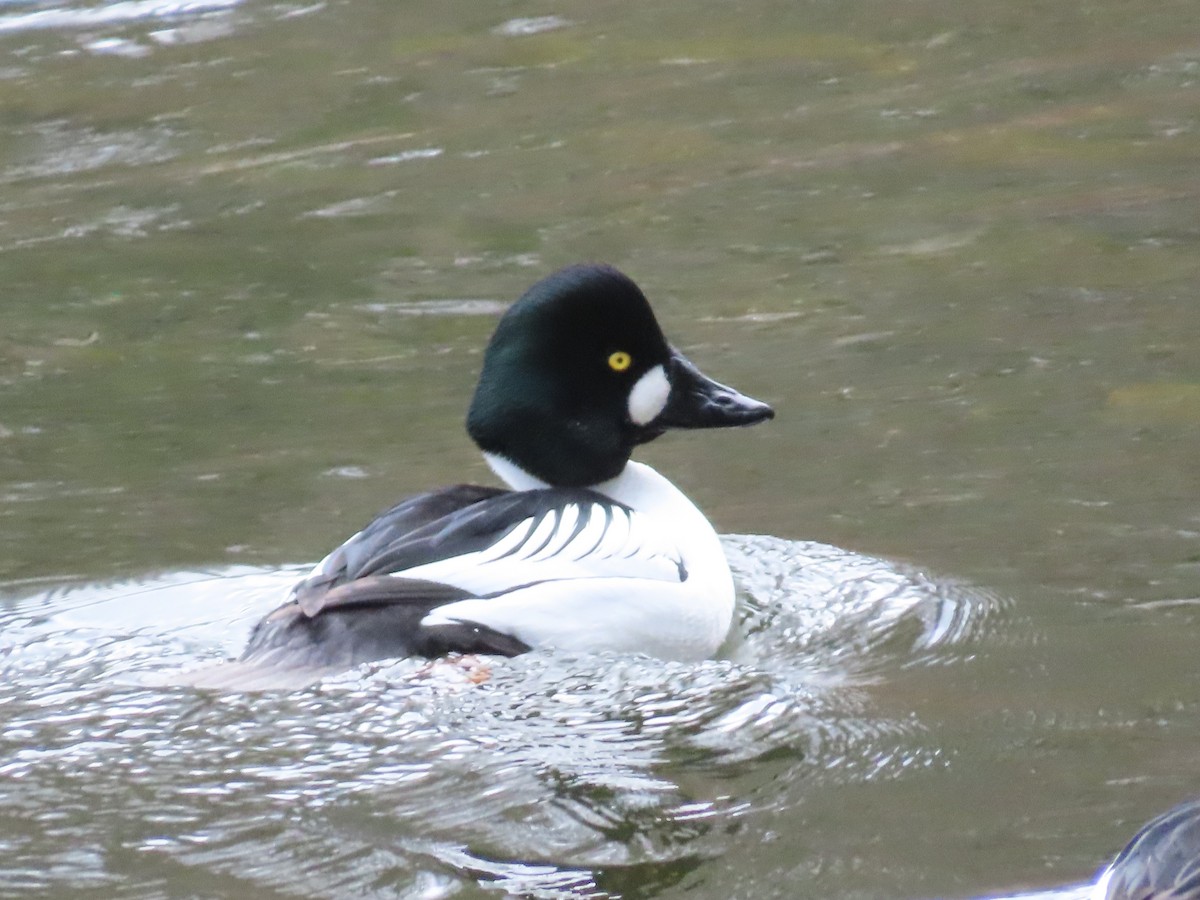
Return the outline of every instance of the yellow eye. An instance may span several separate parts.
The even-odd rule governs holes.
[[[608,358],[608,364],[613,371],[622,372],[628,369],[632,363],[632,358],[629,353],[622,351],[618,351],[611,354]]]

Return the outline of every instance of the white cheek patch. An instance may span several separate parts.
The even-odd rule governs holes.
[[[628,399],[628,409],[630,420],[637,425],[646,425],[657,417],[665,408],[671,387],[661,364],[650,369],[638,379],[630,391]]]

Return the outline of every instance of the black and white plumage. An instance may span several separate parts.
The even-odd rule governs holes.
[[[1093,893],[1094,900],[1200,900],[1200,799],[1180,804],[1152,820],[1140,829],[1100,877]]]
[[[461,485],[408,499],[384,513],[331,554],[293,588],[289,602],[265,620],[252,637],[245,655],[258,656],[260,635],[270,634],[267,653],[296,661],[291,643],[278,641],[279,628],[298,631],[296,645],[302,651],[323,643],[312,631],[328,634],[340,621],[373,615],[382,626],[391,625],[398,633],[383,640],[394,643],[392,655],[438,656],[452,650],[513,655],[530,649],[521,640],[481,625],[456,621],[441,607],[472,598],[487,600],[550,583],[562,588],[573,580],[609,577],[680,584],[687,579],[687,569],[677,550],[646,533],[641,519],[629,507],[588,489],[544,489],[508,491],[471,485]],[[358,638],[343,638],[343,665],[378,658],[379,634],[366,628]],[[320,650],[313,663],[327,664]]]
[[[513,655],[538,647],[639,651],[668,658],[701,658],[714,652],[729,628],[733,606],[733,583],[716,534],[701,512],[663,476],[629,458],[634,448],[673,428],[703,428],[753,424],[774,415],[770,408],[704,376],[666,342],[643,294],[630,279],[608,266],[581,265],[562,270],[537,283],[503,316],[489,345],[468,420],[468,431],[509,489],[462,485],[419,495],[390,508],[325,558],[253,632],[241,663],[266,667],[329,669],[386,657],[471,652]]]

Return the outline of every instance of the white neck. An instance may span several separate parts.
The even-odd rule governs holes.
[[[649,466],[629,460],[618,476],[588,487],[634,509],[643,509],[656,501],[661,502],[669,497],[673,505],[682,500],[684,504],[699,513],[691,503],[675,486]],[[514,462],[503,456],[484,451],[484,459],[493,472],[514,491],[523,491],[549,488],[550,484],[531,474]]]
[[[486,462],[493,472],[512,489],[518,491],[535,490],[549,487],[549,484],[535,477],[507,458],[496,454],[485,452],[483,455]]]
[[[650,466],[630,460],[616,477],[592,486],[592,489],[634,509],[644,510],[666,504],[675,512],[687,511],[703,517],[687,497],[667,479]]]
[[[591,486],[590,488],[636,510],[646,510],[665,506],[675,514],[697,519],[707,528],[711,529],[706,519],[688,498],[667,479],[649,466],[629,460],[618,476]],[[536,490],[551,487],[548,483],[531,474],[512,461],[497,454],[485,452],[483,456],[492,471],[512,489],[518,491]]]

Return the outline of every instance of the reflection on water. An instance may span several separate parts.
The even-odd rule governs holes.
[[[70,890],[90,885],[131,896],[177,866],[198,886],[228,879],[331,896],[417,882],[425,895],[441,896],[466,879],[545,896],[640,895],[647,885],[670,883],[725,851],[739,821],[795,806],[812,783],[864,782],[943,763],[919,722],[894,717],[871,701],[870,682],[908,665],[950,662],[968,651],[998,607],[983,595],[823,545],[740,535],[726,541],[744,596],[742,623],[731,657],[696,664],[667,663],[635,656],[535,654],[486,662],[491,675],[479,686],[454,664],[410,660],[369,665],[298,692],[235,694],[141,685],[236,650],[250,626],[299,572],[249,570],[162,576],[146,582],[64,587],[8,602],[0,622],[0,706],[6,710],[0,789],[6,813],[36,823],[0,866],[4,889]],[[732,789],[752,771],[757,786]]]
[[[928,575],[816,542],[796,542],[763,536],[739,536],[726,539],[726,548],[747,598],[742,615],[742,629],[755,635],[761,631],[778,636],[764,648],[776,661],[789,658],[809,664],[816,658],[832,668],[843,658],[852,659],[851,671],[864,674],[866,657],[882,663],[889,648],[912,662],[933,662],[959,641],[978,631],[983,620],[1003,604],[976,589],[968,589]]]
[[[42,29],[78,29],[120,24],[144,19],[167,19],[226,9],[240,4],[243,0],[118,0],[116,2],[91,6],[58,6],[0,15],[0,33]],[[34,5],[23,0],[10,0],[11,6]]]

